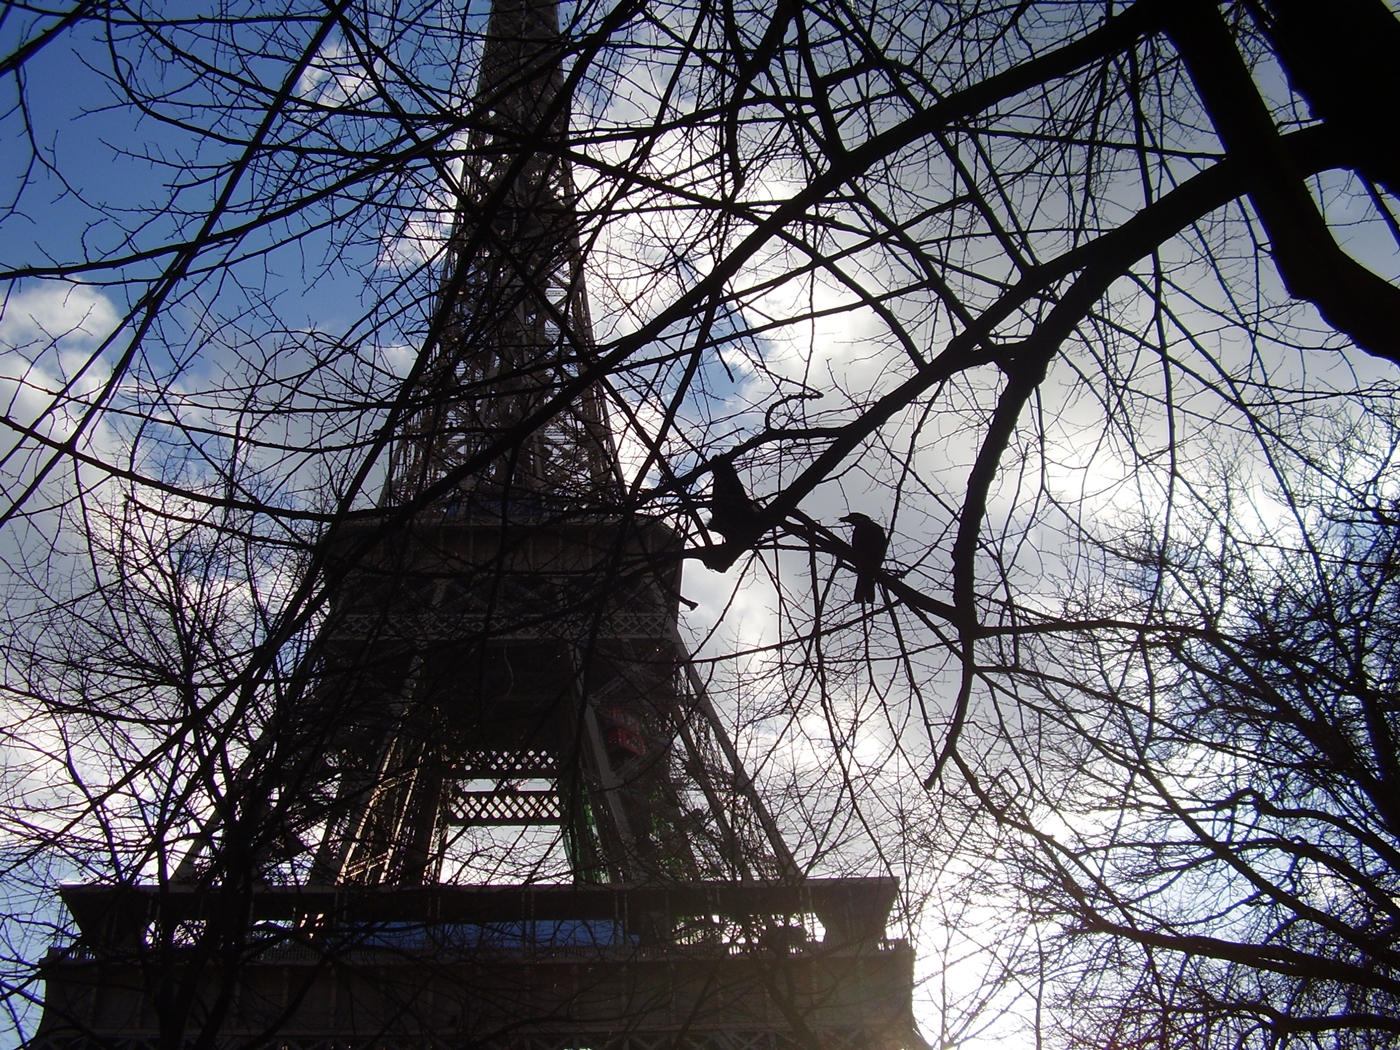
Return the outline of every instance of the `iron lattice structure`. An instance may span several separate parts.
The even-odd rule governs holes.
[[[556,508],[616,506],[621,496],[620,474],[599,388],[589,385],[544,424],[522,433],[516,430],[591,362],[593,343],[577,224],[576,192],[566,151],[569,113],[561,64],[562,46],[556,5],[527,1],[494,5],[483,53],[455,225],[441,298],[442,329],[395,451],[388,494],[391,501],[408,501],[446,482],[456,491],[481,498],[546,499]],[[508,454],[479,463],[482,453],[501,440],[510,445]]]
[[[896,888],[891,879],[806,880],[711,704],[678,634],[681,539],[665,522],[628,512],[600,389],[582,380],[593,356],[572,181],[564,150],[568,120],[556,8],[552,0],[496,0],[484,45],[458,217],[440,297],[441,333],[411,394],[383,495],[383,519],[341,528],[329,561],[330,609],[290,709],[253,755],[272,774],[245,880],[218,866],[213,849],[193,849],[166,885],[69,886],[63,895],[81,935],[49,955],[45,1014],[36,1041],[46,1047],[472,1047],[496,1050],[764,1050],[904,1047],[918,1040],[911,1021],[912,952],[884,935]],[[574,393],[542,423],[534,418],[566,387]]]

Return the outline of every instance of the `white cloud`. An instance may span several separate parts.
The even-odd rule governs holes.
[[[419,215],[408,219],[398,233],[383,237],[376,263],[380,269],[398,272],[414,270],[439,261],[450,236],[452,227],[452,212],[445,208],[433,210],[429,208]]]
[[[30,284],[8,298],[0,312],[0,405],[11,424],[32,425],[48,412],[48,435],[68,434],[84,412],[86,397],[104,385],[110,377],[110,366],[97,354],[104,341],[122,321],[116,306],[99,291],[87,286],[54,281]]]
[[[371,77],[359,66],[357,57],[341,42],[325,44],[299,77],[295,93],[303,99],[324,107],[339,108],[350,103],[363,101],[374,93]]]
[[[111,300],[91,286],[57,281],[45,281],[31,284],[9,297],[0,311],[0,352],[17,351],[32,355],[53,348],[64,350],[88,349],[97,345],[115,329],[121,318]]]

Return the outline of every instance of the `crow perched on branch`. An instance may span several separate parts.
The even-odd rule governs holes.
[[[722,535],[725,541],[722,545],[706,548],[700,557],[708,567],[716,571],[725,571],[734,563],[743,551],[752,547],[764,529],[760,506],[748,496],[731,460],[727,458],[715,458],[708,463],[713,480],[710,502],[711,518],[707,526],[710,531]]]
[[[839,519],[852,526],[852,559],[858,575],[853,599],[862,604],[873,603],[875,599],[875,585],[874,574],[878,572],[884,560],[888,544],[888,538],[883,528],[869,517],[859,512],[853,512]]]
[[[710,500],[711,518],[708,528],[723,535],[727,541],[743,543],[758,529],[758,507],[748,495],[731,461],[727,459],[713,459],[709,464],[713,479],[713,486]]]

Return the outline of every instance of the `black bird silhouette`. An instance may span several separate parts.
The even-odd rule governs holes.
[[[730,459],[716,459],[709,462],[713,480],[710,502],[711,518],[708,528],[723,535],[727,541],[745,542],[757,530],[758,520],[758,507],[748,495]]]
[[[853,512],[839,519],[853,526],[851,544],[857,576],[854,600],[863,604],[875,602],[875,584],[874,575],[880,568],[884,560],[888,544],[888,538],[883,528],[865,514]]]

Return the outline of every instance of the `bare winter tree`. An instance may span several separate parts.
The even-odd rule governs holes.
[[[1384,1045],[1396,1032],[1396,821],[1394,368],[1400,359],[1398,19],[1381,0],[1138,0],[1127,2],[564,5],[566,136],[555,112],[504,148],[473,88],[486,10],[431,0],[187,6],[85,3],[9,5],[0,16],[5,136],[1,337],[5,402],[0,524],[6,567],[3,804],[8,1000],[17,1033],[33,1029],[37,957],[66,927],[52,894],[57,881],[167,882],[199,842],[204,880],[236,887],[310,863],[293,844],[265,841],[268,811],[293,794],[274,755],[326,613],[346,532],[383,503],[397,436],[424,413],[425,376],[454,320],[441,292],[465,236],[488,235],[494,216],[462,184],[490,150],[550,152],[570,168],[595,339],[555,374],[518,377],[543,391],[533,409],[402,506],[438,498],[591,397],[600,400],[623,468],[618,503],[682,531],[693,647],[795,855],[816,872],[896,873],[904,882],[904,920],[926,966],[919,1010],[929,1041],[955,1046],[1026,1027],[1049,1045]],[[873,604],[854,604],[855,559],[840,517],[863,511],[891,536]],[[740,512],[715,525],[705,508],[712,486],[738,486]]]

